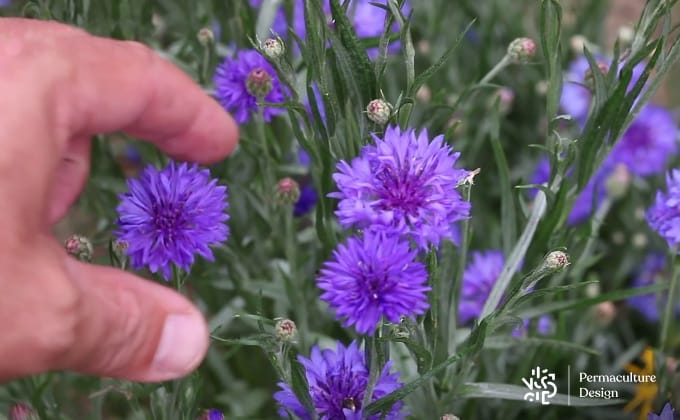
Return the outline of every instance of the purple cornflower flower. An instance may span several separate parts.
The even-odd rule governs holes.
[[[485,252],[473,252],[471,261],[466,268],[463,276],[461,292],[458,310],[459,324],[466,324],[480,316],[484,305],[501,272],[505,262],[502,251],[496,250],[490,250]]]
[[[560,101],[561,108],[575,120],[579,125],[584,126],[588,114],[592,95],[590,91],[585,85],[585,77],[587,72],[590,68],[586,57],[582,55],[571,63],[566,73]],[[644,70],[646,64],[640,63],[633,68],[633,74],[627,90],[632,89]],[[600,56],[594,56],[596,60],[611,66],[611,59],[606,59]],[[619,69],[623,67],[622,63],[619,67]]]
[[[219,410],[215,409],[211,409],[204,411],[204,413],[196,420],[224,420],[225,418],[224,414]]]
[[[567,224],[571,226],[575,225],[584,221],[593,213],[594,207],[596,208],[603,202],[607,195],[606,184],[607,177],[612,173],[614,165],[609,161],[605,161],[581,191],[572,205],[571,211],[567,219]],[[550,168],[549,160],[544,158],[539,161],[535,171],[530,180],[531,184],[543,184],[549,182]],[[529,193],[532,198],[536,195],[537,190],[532,189]],[[568,171],[567,176],[571,175],[571,171]]]
[[[258,109],[257,98],[248,90],[248,81],[255,73],[259,76],[268,76],[271,90],[264,97],[264,102],[275,103],[284,103],[285,97],[276,73],[266,59],[255,50],[244,50],[238,52],[236,58],[227,57],[222,64],[217,67],[214,79],[216,96],[222,106],[228,111],[233,114],[236,121],[240,124],[248,122],[252,113],[256,113]],[[263,111],[264,120],[269,122],[273,116],[283,113],[286,109],[265,107]]]
[[[668,401],[664,406],[662,410],[658,415],[654,413],[648,413],[647,418],[649,420],[678,420],[679,416],[677,414],[675,410]]]
[[[664,281],[668,281],[668,273],[665,272],[666,264],[666,255],[659,253],[650,253],[645,259],[638,272],[632,284],[633,288],[649,286]],[[656,294],[646,294],[631,297],[627,299],[627,303],[641,314],[650,322],[656,322],[660,320],[659,301]],[[665,306],[667,299],[667,293],[663,293],[661,305]],[[676,308],[676,313],[680,315],[680,302]]]
[[[340,199],[336,213],[342,226],[364,228],[373,225],[382,225],[396,230],[412,239],[422,248],[427,248],[430,244],[438,246],[442,239],[457,240],[456,222],[469,217],[471,206],[455,188],[467,177],[468,171],[454,168],[460,153],[453,153],[440,134],[431,141],[425,129],[418,136],[413,128],[402,132],[399,127],[387,127],[383,139],[373,135],[376,144],[363,147],[360,156],[352,160],[351,165],[344,161],[337,163],[338,171],[333,177],[340,191],[328,196]]]
[[[648,176],[664,171],[669,158],[677,152],[676,142],[679,134],[677,125],[673,122],[673,117],[665,108],[649,104],[643,107],[638,115],[620,139],[614,146],[607,160],[613,163],[624,163],[631,173],[640,176]]]
[[[378,1],[374,0],[356,0],[351,2],[348,10],[348,14],[353,23],[354,28],[359,38],[365,39],[370,38],[377,38],[381,36],[384,28],[384,22],[388,12],[386,10],[371,3],[380,3],[387,6],[385,0]],[[399,50],[400,46],[400,42],[396,41],[389,44],[388,51],[395,52]],[[410,4],[405,1],[401,9],[403,14],[407,16],[411,9]],[[367,50],[370,57],[375,58],[379,53],[379,48],[375,47]],[[392,33],[398,31],[398,26],[396,21],[391,28]]]
[[[294,217],[301,217],[303,216],[313,209],[316,204],[317,200],[317,195],[316,191],[312,185],[306,185],[300,189],[300,196],[298,200],[295,204],[293,208],[293,213]]]
[[[226,213],[227,207],[227,186],[217,186],[217,179],[211,179],[209,171],[199,169],[197,165],[179,164],[172,162],[161,172],[152,166],[145,168],[138,179],[128,179],[127,184],[130,192],[119,195],[121,202],[117,208],[119,229],[114,233],[117,238],[128,243],[127,251],[132,267],[139,269],[146,266],[154,273],[160,271],[166,279],[170,279],[172,263],[188,272],[194,262],[196,253],[211,261],[215,259],[209,246],[226,241],[229,231],[226,223],[229,217]]]
[[[680,169],[674,169],[666,175],[667,193],[661,191],[657,191],[655,203],[647,212],[647,220],[650,227],[666,240],[669,246],[673,248],[680,245]]]
[[[359,348],[354,340],[347,348],[341,342],[337,343],[336,352],[330,349],[322,350],[317,346],[312,347],[310,360],[300,355],[297,360],[304,366],[315,413],[322,420],[360,420],[364,419],[375,420],[381,418],[380,414],[364,417],[362,413],[362,403],[369,379],[369,371],[367,367],[364,353]],[[278,386],[282,389],[273,395],[281,407],[279,414],[282,417],[288,418],[288,411],[305,420],[312,418],[297,398],[288,384],[280,382]],[[390,374],[391,362],[388,361],[382,370],[371,395],[372,402],[400,388],[402,384],[398,381],[398,373]],[[403,402],[396,402],[390,409],[385,418],[391,420],[400,420],[405,418],[407,413],[402,412]]]
[[[467,266],[464,272],[458,310],[458,319],[460,324],[466,324],[479,317],[488,298],[495,284],[499,277],[505,263],[504,254],[499,250],[489,250],[485,252],[472,251],[472,260]],[[548,316],[542,316],[538,321],[537,332],[542,335],[548,335],[552,329],[552,319]],[[530,320],[526,319],[512,331],[512,336],[522,336],[530,326]]]
[[[430,288],[427,284],[428,275],[424,265],[416,261],[417,251],[410,249],[409,243],[400,239],[398,234],[389,231],[368,229],[364,232],[362,237],[351,237],[334,251],[332,260],[325,263],[317,280],[318,285],[324,292],[320,297],[336,310],[336,319],[344,319],[343,325],[347,327],[353,325],[358,333],[372,335],[382,317],[397,324],[402,316],[412,317],[424,313],[429,306],[426,293]]]

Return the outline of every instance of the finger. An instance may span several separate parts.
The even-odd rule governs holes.
[[[168,288],[112,268],[82,263],[67,257],[67,273],[79,288],[80,296],[74,331],[74,345],[53,363],[55,367],[95,375],[121,378],[138,381],[158,381],[174,379],[188,374],[198,366],[206,354],[209,342],[207,325],[202,315],[186,298]]]
[[[59,165],[56,170],[50,194],[48,217],[50,225],[54,224],[66,214],[68,210],[78,197],[83,189],[88,177],[90,164],[90,155],[91,143],[90,138],[81,138],[73,139],[68,145]]]
[[[174,158],[202,163],[212,163],[223,158],[235,148],[239,130],[230,115],[183,72],[142,44],[95,37],[66,26],[48,22],[19,19],[0,19],[0,32],[11,35],[7,41],[0,43],[0,75],[14,82],[2,89],[22,91],[39,87],[48,93],[48,98],[42,98],[43,103],[49,103],[55,132],[62,134],[61,145],[74,135],[80,137],[122,130],[133,136],[150,141]],[[46,32],[51,34],[46,37],[37,37],[33,34]]]
[[[234,149],[238,136],[237,126],[234,121],[215,100],[206,95],[193,81],[176,67],[142,44],[94,37],[84,37],[79,42],[77,49],[72,49],[75,71],[67,83],[68,89],[58,91],[67,98],[64,105],[69,111],[68,122],[73,132],[82,135],[116,131],[122,131],[152,142],[169,155],[178,159],[209,163],[222,159]]]

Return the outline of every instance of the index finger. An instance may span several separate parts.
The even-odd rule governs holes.
[[[52,91],[61,97],[57,101],[67,133],[73,137],[118,131],[152,142],[169,155],[177,159],[207,163],[222,159],[235,148],[238,137],[238,129],[233,119],[220,105],[178,68],[141,43],[96,37],[59,24],[10,18],[10,25],[20,25],[27,32],[41,30],[48,26],[53,33],[63,29],[64,36],[52,36],[47,43],[60,54],[60,61],[68,64],[63,80],[55,79],[58,85]]]

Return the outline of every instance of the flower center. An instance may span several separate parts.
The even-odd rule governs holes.
[[[186,219],[183,211],[185,200],[179,200],[178,202],[170,204],[166,203],[154,204],[152,210],[153,214],[154,226],[157,233],[160,236],[165,240],[170,240],[173,238],[177,231],[185,227],[186,223]]]
[[[397,169],[390,165],[383,165],[376,173],[376,178],[380,183],[377,193],[380,199],[378,207],[383,210],[399,210],[406,215],[413,216],[417,216],[425,201],[425,197],[428,192],[422,181],[420,176],[422,169],[416,173],[411,173],[408,161],[403,163],[403,167]]]

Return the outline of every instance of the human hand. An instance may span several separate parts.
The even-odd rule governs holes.
[[[90,139],[93,134],[121,131],[153,143],[173,158],[206,163],[220,160],[234,149],[238,135],[235,123],[214,100],[205,95],[185,74],[140,44],[98,38],[58,23],[6,18],[0,20],[0,111],[0,228],[3,233],[0,249],[0,317],[6,324],[0,337],[0,381],[50,370],[72,370],[84,373],[143,381],[159,381],[183,376],[196,368],[207,352],[209,337],[204,317],[188,300],[170,289],[116,269],[79,262],[68,256],[49,231],[52,224],[64,216],[83,188],[89,172]]]

